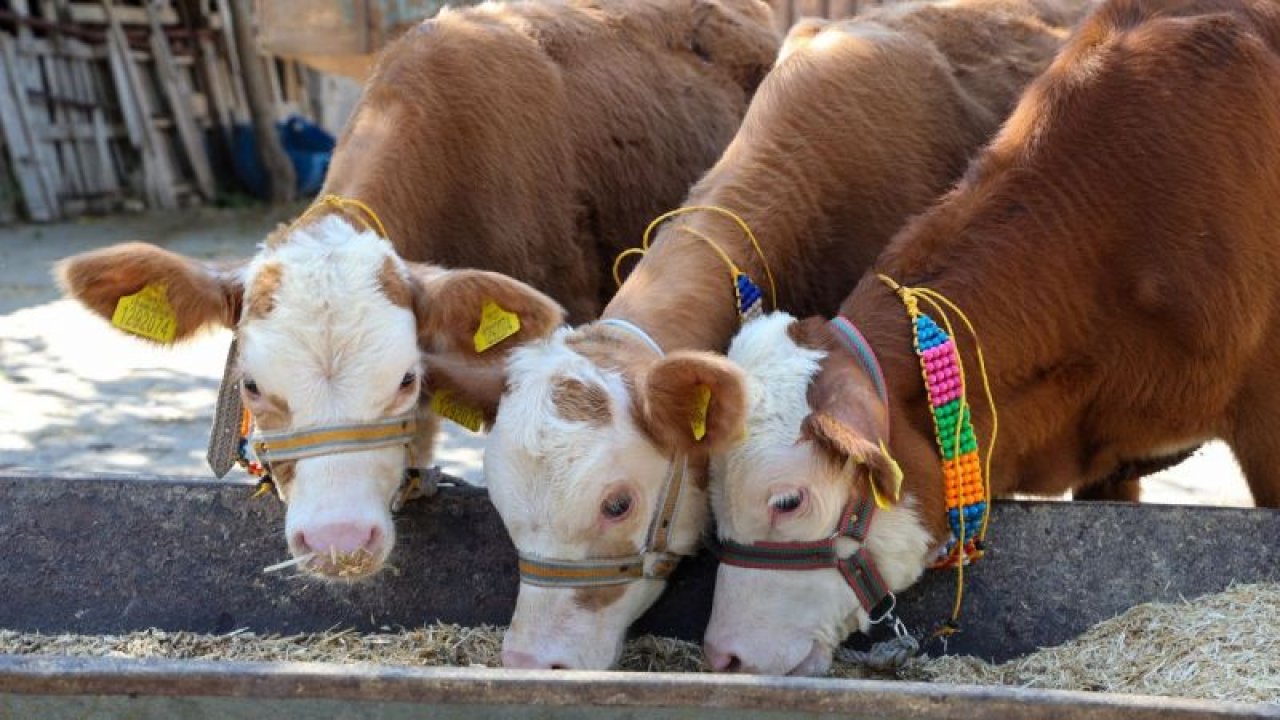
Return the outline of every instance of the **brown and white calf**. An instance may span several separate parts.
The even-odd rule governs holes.
[[[470,366],[497,362],[505,346],[548,333],[563,320],[592,318],[611,294],[607,266],[616,252],[634,241],[650,218],[678,201],[733,137],[750,97],[775,58],[779,43],[767,4],[756,0],[545,0],[445,10],[387,47],[335,152],[323,192],[363,202],[384,222],[388,239],[373,231],[378,223],[358,206],[320,207],[270,238],[249,263],[221,270],[148,244],[121,245],[71,258],[59,270],[66,292],[108,319],[122,298],[161,284],[176,315],[177,343],[207,326],[230,326],[239,338],[238,379],[260,431],[281,431],[368,423],[416,411],[424,383],[466,383]],[[406,466],[403,449],[381,448],[276,463],[272,470],[288,509],[285,532],[293,555],[367,552],[364,575],[379,569],[394,544],[389,506]],[[477,353],[474,338],[484,305],[491,301],[520,318],[522,330],[489,352]],[[421,415],[417,461],[426,461],[437,421]],[[351,568],[316,559],[308,569],[352,578]]]
[[[513,349],[505,377],[493,379],[488,392],[472,398],[497,417],[486,447],[485,468],[490,494],[528,568],[568,578],[593,559],[644,558],[643,578],[618,584],[581,586],[524,575],[503,655],[508,666],[604,668],[616,661],[626,629],[663,591],[662,571],[669,557],[692,552],[706,524],[706,455],[713,443],[694,440],[688,420],[701,384],[710,389],[706,421],[713,437],[733,433],[743,399],[726,385],[727,362],[709,353],[724,351],[739,323],[729,270],[715,251],[689,233],[702,233],[770,294],[763,265],[732,219],[701,209],[662,227],[653,246],[603,313],[604,320]],[[861,20],[840,23],[806,22],[791,30],[778,63],[754,98],[738,136],[686,201],[689,206],[719,206],[737,214],[753,229],[776,276],[780,306],[812,313],[835,305],[896,229],[957,179],[972,152],[995,130],[1022,86],[1046,66],[1067,31],[1046,23],[1029,5],[1015,2],[957,2],[883,9]],[[650,529],[673,468],[686,470],[683,498],[676,501],[670,536],[654,547]]]
[[[959,187],[900,232],[839,309],[877,355],[888,403],[878,397],[872,366],[845,349],[821,317],[799,322],[779,313],[746,326],[728,354],[746,375],[747,438],[713,464],[713,506],[720,536],[738,544],[816,541],[831,537],[844,508],[866,499],[873,483],[883,496],[893,496],[892,457],[905,473],[899,501],[872,515],[863,546],[890,591],[913,584],[949,537],[941,460],[904,300],[877,273],[908,287],[928,287],[951,299],[971,320],[981,341],[1000,426],[989,479],[993,495],[1062,493],[1101,478],[1126,461],[1163,456],[1216,437],[1226,438],[1239,459],[1258,505],[1280,508],[1280,378],[1274,345],[1280,334],[1280,24],[1280,6],[1271,0],[1176,2],[1112,1],[1086,21],[1048,71],[1033,84],[990,147],[977,158]],[[851,631],[869,627],[868,611],[836,568],[790,572],[721,564],[705,648],[713,668],[772,673],[825,673],[835,648]],[[980,386],[974,339],[957,329],[980,451],[987,452],[993,417]],[[860,543],[848,543],[839,558],[849,558]]]

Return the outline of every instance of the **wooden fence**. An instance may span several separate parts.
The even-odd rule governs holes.
[[[220,147],[225,162],[233,126],[250,121],[231,24],[231,5],[225,0],[102,0],[98,2],[72,2],[68,0],[0,0],[0,157],[0,222],[15,218],[14,199],[20,197],[28,219],[42,221],[142,207],[170,209],[213,200],[219,189],[215,161]],[[286,62],[270,73],[281,108],[307,109],[298,66]]]

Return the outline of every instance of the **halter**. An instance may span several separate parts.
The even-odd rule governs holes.
[[[433,493],[434,485],[423,488],[423,468],[412,467],[408,452],[417,431],[416,415],[413,411],[400,416],[366,423],[320,426],[290,431],[252,432],[252,417],[243,404],[234,368],[238,344],[238,336],[231,341],[217,400],[207,454],[207,462],[217,478],[222,478],[237,464],[260,480],[255,498],[276,487],[270,470],[273,463],[337,454],[400,446],[406,447],[406,466],[400,486],[391,504],[394,512],[408,500]],[[294,220],[286,230],[291,230],[316,213],[327,209],[344,214],[385,239],[390,239],[385,226],[375,211],[367,204],[357,199],[326,194]],[[258,461],[253,461],[248,454],[250,444]]]
[[[727,565],[757,569],[796,571],[836,568],[856,595],[860,604],[876,624],[891,616],[897,600],[883,580],[865,544],[876,509],[873,492],[849,499],[843,510],[835,531],[826,539],[815,541],[780,542],[759,541],[751,544],[743,544],[728,540],[720,540],[720,561]],[[861,334],[847,318],[838,315],[827,324],[842,344],[861,364],[873,381],[879,398],[887,405],[887,396],[882,372],[874,353]],[[841,558],[839,547],[842,537],[858,543],[857,550]]]
[[[638,553],[627,556],[577,559],[550,558],[520,552],[518,564],[521,581],[527,584],[544,587],[574,588],[614,586],[642,580],[666,580],[678,564],[682,554],[669,551],[670,535],[679,507],[688,467],[687,457],[676,456],[672,460],[642,548]],[[598,323],[623,329],[637,336],[660,356],[664,355],[660,345],[642,329],[630,322],[619,318],[609,318]]]

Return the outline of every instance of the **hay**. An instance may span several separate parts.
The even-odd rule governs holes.
[[[1111,620],[1100,623],[1075,640],[998,666],[969,657],[954,656],[913,663],[903,674],[907,677],[933,682],[1012,685],[1020,687],[1132,693],[1230,701],[1280,703],[1280,584],[1237,585],[1222,593],[1176,603],[1153,603],[1140,605]]]
[[[915,660],[898,674],[901,678],[943,683],[1005,685],[1040,688],[1135,693],[1250,702],[1280,703],[1280,584],[1236,586],[1223,593],[1180,603],[1142,605],[1100,624],[1075,640],[999,666],[961,656]],[[0,653],[103,657],[262,661],[300,661],[411,666],[499,667],[503,628],[490,626],[472,627],[438,624],[413,630],[372,634],[347,631],[264,637],[243,630],[220,636],[152,630],[118,636],[46,635],[0,631]],[[647,636],[628,641],[619,666],[632,671],[705,672],[701,649],[697,643]],[[831,675],[842,678],[882,677],[860,667],[837,663]]]

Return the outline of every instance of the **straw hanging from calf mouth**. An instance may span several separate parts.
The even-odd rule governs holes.
[[[272,573],[290,567],[301,564],[313,559],[317,554],[312,552],[284,561],[263,568],[263,573]]]

